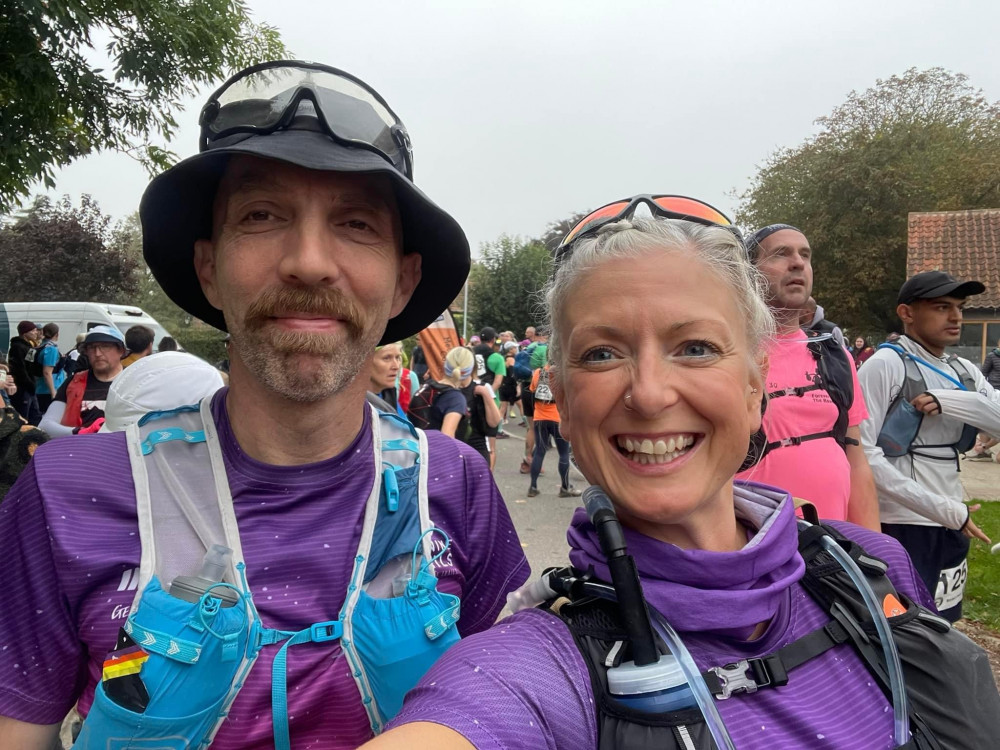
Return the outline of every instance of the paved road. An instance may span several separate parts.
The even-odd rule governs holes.
[[[541,494],[532,498],[526,497],[530,477],[519,474],[520,458],[523,454],[525,430],[513,421],[504,428],[512,437],[497,441],[498,455],[494,478],[505,500],[533,571],[538,574],[547,567],[566,564],[568,552],[565,533],[574,510],[580,503],[580,498],[559,498],[558,455],[554,448],[549,450],[543,467],[545,474],[539,478],[538,484]],[[571,468],[571,482],[582,490],[587,484],[578,470]]]

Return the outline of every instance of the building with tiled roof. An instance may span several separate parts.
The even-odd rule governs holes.
[[[975,362],[981,362],[989,348],[996,346],[1000,336],[1000,208],[957,211],[910,213],[908,219],[907,277],[927,270],[943,270],[960,279],[973,279],[981,281],[986,287],[985,293],[969,298],[964,317],[961,343],[950,350]]]

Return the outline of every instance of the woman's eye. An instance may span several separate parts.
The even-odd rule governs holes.
[[[701,358],[711,356],[718,353],[718,349],[710,343],[705,341],[694,341],[685,343],[682,349],[683,355],[687,357]]]

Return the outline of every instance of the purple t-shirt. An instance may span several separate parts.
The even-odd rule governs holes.
[[[440,659],[408,696],[392,726],[424,720],[448,726],[463,735],[479,750],[530,748],[534,750],[590,750],[597,747],[597,718],[588,669],[565,624],[555,616],[539,610],[526,610],[507,618],[488,631],[461,642]],[[756,748],[763,750],[871,750],[894,747],[892,707],[851,646],[845,643],[791,671],[788,685],[751,694],[740,693],[716,704],[736,746],[744,750]],[[775,612],[764,635],[751,642],[696,632],[683,632],[682,638],[701,670],[768,654],[822,626],[830,619],[796,581],[779,593]],[[859,542],[869,553],[886,561],[895,587],[926,607],[934,606],[900,545],[889,537],[844,523],[835,524],[840,531]],[[703,555],[705,565],[713,565],[716,553],[687,551],[685,557]],[[678,608],[685,606],[683,589],[676,587]],[[742,571],[719,571],[722,576],[744,577]],[[689,596],[700,599],[701,592],[692,587]],[[725,554],[731,562],[739,555]]]
[[[59,723],[77,700],[83,714],[90,708],[102,663],[128,613],[135,591],[140,552],[133,487],[123,432],[55,439],[40,448],[0,507],[0,714],[38,724]],[[345,596],[362,525],[365,502],[374,481],[369,409],[361,432],[343,454],[315,464],[288,467],[263,464],[243,454],[231,431],[222,390],[212,402],[255,603],[265,627],[296,631],[316,622],[336,619]],[[470,448],[439,433],[429,432],[428,488],[431,520],[451,536],[452,548],[436,566],[440,590],[462,597],[459,631],[464,636],[489,628],[504,605],[506,593],[525,581],[529,569],[507,511],[484,460]],[[326,748],[354,748],[370,738],[370,726],[340,646],[334,643],[296,645],[288,650],[288,703],[293,747],[312,742]],[[212,747],[220,750],[273,747],[271,716],[271,664],[277,647],[263,650]]]

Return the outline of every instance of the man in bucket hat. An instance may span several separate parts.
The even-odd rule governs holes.
[[[247,648],[261,646],[250,673],[233,679],[234,701],[209,707],[216,734],[185,735],[219,748],[288,747],[289,728],[297,747],[356,748],[398,710],[371,666],[381,659],[363,651],[383,642],[353,608],[363,592],[375,613],[418,591],[414,607],[445,600],[457,602],[419,625],[416,648],[427,650],[493,624],[509,592],[527,579],[527,564],[488,467],[474,451],[438,433],[381,443],[390,425],[365,404],[369,359],[377,344],[401,340],[431,323],[461,289],[470,265],[469,247],[460,226],[413,185],[413,155],[406,129],[377,93],[350,74],[313,63],[278,62],[243,70],[215,92],[201,113],[200,152],[152,180],[141,203],[145,259],[166,293],[186,311],[230,333],[230,385],[202,405],[205,433],[182,432],[185,440],[216,445],[232,499],[223,509],[239,528],[224,524],[226,545],[239,575],[223,578],[253,624]],[[43,446],[6,500],[0,522],[0,585],[6,590],[0,632],[0,731],[0,747],[49,747],[63,716],[76,702],[86,718],[78,746],[104,748],[106,722],[140,720],[142,711],[164,716],[155,684],[130,694],[133,713],[102,710],[121,693],[122,659],[147,658],[137,676],[148,683],[157,668],[181,656],[142,624],[150,587],[146,538],[159,532],[142,524],[145,491],[132,478],[146,466],[134,454],[186,448],[182,443],[132,444],[131,429]],[[400,516],[419,486],[421,506],[392,554],[378,547],[380,528]],[[411,479],[393,463],[409,452],[420,453]],[[396,667],[399,644],[381,660],[401,675],[412,667]],[[388,561],[375,578],[371,568],[380,553]],[[153,737],[154,718],[134,736]],[[209,480],[188,497],[214,491]],[[201,625],[185,639],[208,637]]]

